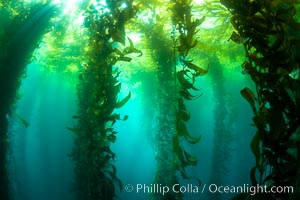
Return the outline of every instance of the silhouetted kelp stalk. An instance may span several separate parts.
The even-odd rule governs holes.
[[[273,186],[294,186],[294,193],[299,193],[300,169],[300,142],[299,138],[300,112],[299,52],[300,46],[300,23],[296,21],[296,15],[300,11],[295,8],[299,1],[287,1],[283,0],[271,1],[244,1],[222,0],[220,1],[228,8],[232,15],[231,22],[235,29],[230,39],[237,43],[241,43],[245,46],[247,60],[243,64],[243,73],[249,74],[256,85],[256,93],[252,92],[249,88],[244,88],[241,92],[242,96],[248,101],[255,115],[253,118],[257,131],[250,144],[251,148],[256,160],[256,164],[251,171],[251,180],[253,185],[259,184],[265,185],[269,188]],[[294,199],[291,189],[289,192],[262,194],[255,195],[256,199],[262,197],[266,199]],[[243,194],[233,199],[247,198],[247,194]]]
[[[193,85],[196,77],[207,73],[207,71],[193,64],[191,60],[187,60],[186,57],[190,49],[194,47],[197,42],[194,37],[196,33],[196,27],[201,24],[204,19],[200,20],[191,20],[191,1],[170,1],[170,7],[173,24],[176,28],[179,34],[176,42],[173,34],[174,41],[164,37],[160,32],[163,28],[163,24],[160,23],[152,24],[152,30],[148,36],[151,47],[156,53],[153,58],[157,63],[157,73],[158,81],[160,86],[157,97],[158,101],[157,131],[156,135],[157,147],[157,169],[154,182],[171,187],[178,182],[179,174],[186,179],[190,178],[186,173],[186,166],[197,165],[197,158],[184,150],[180,141],[182,137],[188,142],[195,145],[201,138],[193,136],[188,132],[185,122],[190,119],[190,115],[184,103],[184,98],[190,100],[194,98],[187,90],[192,89],[197,90]],[[179,193],[168,193],[168,195],[156,194],[152,194],[152,199],[182,199],[183,195]],[[179,52],[180,61],[183,66],[183,70],[176,72],[176,52]],[[181,83],[178,95],[178,88],[177,82]],[[192,80],[188,79],[187,73],[192,76]],[[175,42],[179,45],[172,44]],[[173,46],[175,48],[169,48]]]
[[[163,185],[172,188],[173,185],[179,182],[179,177],[190,178],[186,173],[186,166],[197,165],[197,158],[184,150],[180,141],[184,137],[189,143],[196,144],[201,138],[192,136],[187,130],[185,122],[189,120],[190,115],[185,106],[183,98],[187,97],[190,101],[193,97],[189,94],[188,89],[194,88],[192,83],[181,85],[179,95],[178,90],[178,79],[180,78],[181,83],[188,83],[184,73],[176,73],[176,54],[178,49],[180,52],[180,57],[185,69],[190,69],[194,78],[199,75],[204,75],[207,71],[195,65],[190,61],[185,59],[189,49],[193,47],[195,40],[194,39],[195,29],[199,22],[191,21],[191,17],[186,21],[180,22],[180,26],[184,24],[184,32],[180,33],[181,38],[179,43],[180,47],[176,47],[170,35],[165,34],[166,27],[162,21],[166,22],[162,15],[156,15],[155,6],[151,4],[145,7],[151,7],[154,17],[143,29],[149,42],[149,47],[154,52],[152,55],[153,59],[157,65],[157,77],[159,87],[157,93],[157,130],[155,135],[156,145],[156,152],[157,166],[154,183]],[[184,194],[174,193],[170,191],[166,194],[152,193],[150,198],[155,200],[162,199],[182,199]],[[181,6],[191,5],[183,2],[183,5],[176,5],[181,3],[172,1],[168,5],[173,14],[178,15],[177,11],[182,11]],[[187,32],[186,22],[193,24]],[[184,12],[182,18],[187,16]],[[175,35],[171,35],[174,39]],[[187,46],[185,42],[189,42]],[[194,43],[190,46],[190,42]],[[176,11],[172,9],[178,9]]]
[[[197,158],[184,150],[180,141],[184,138],[191,143],[197,143],[200,138],[192,136],[187,130],[185,123],[190,117],[190,115],[186,108],[182,97],[178,92],[179,85],[177,84],[176,65],[175,61],[177,49],[171,36],[161,31],[167,29],[162,22],[166,20],[163,15],[156,15],[154,19],[147,25],[142,25],[147,38],[149,47],[153,52],[152,57],[157,66],[157,77],[159,87],[157,91],[157,111],[156,124],[157,128],[155,136],[156,144],[156,153],[157,167],[154,182],[156,184],[160,184],[172,188],[173,185],[179,182],[180,175],[184,178],[190,178],[185,172],[186,166],[197,165]],[[154,200],[165,199],[182,199],[184,194],[169,192],[166,194],[152,193],[150,198]],[[148,7],[152,7],[152,11],[155,16],[155,5],[149,5]],[[170,8],[174,5],[171,1]]]
[[[85,13],[84,25],[87,30],[89,38],[89,43],[87,47],[87,56],[88,62],[84,66],[79,76],[79,82],[77,89],[79,104],[79,113],[73,117],[78,119],[78,124],[74,127],[69,129],[75,133],[75,143],[71,156],[75,162],[75,180],[74,189],[78,192],[77,199],[93,200],[106,199],[104,200],[114,199],[116,195],[115,188],[115,184],[122,190],[122,183],[117,177],[116,167],[112,164],[116,157],[115,153],[111,150],[110,145],[116,141],[116,136],[117,132],[113,129],[113,125],[119,120],[126,120],[129,116],[122,117],[114,111],[123,106],[130,99],[131,93],[122,99],[118,101],[118,95],[121,89],[121,83],[117,80],[120,72],[116,64],[119,60],[128,62],[132,59],[126,55],[132,53],[141,52],[134,48],[132,41],[128,38],[130,45],[121,50],[113,47],[113,42],[125,46],[125,23],[135,16],[136,10],[132,7],[132,1],[107,0],[105,6],[98,2],[92,3]]]
[[[225,83],[225,79],[222,66],[219,62],[216,57],[211,57],[213,67],[210,69],[210,73],[214,98],[215,106],[213,116],[214,114],[214,128],[213,130],[214,134],[213,147],[212,154],[213,152],[212,161],[212,168],[213,170],[210,176],[210,182],[219,185],[227,185],[224,182],[224,178],[230,170],[229,164],[231,156],[232,149],[232,145],[234,138],[234,133],[230,130],[232,123],[231,115],[232,109],[232,104],[226,90],[224,83]],[[214,194],[209,194],[211,199],[222,199],[222,193],[212,193]]]
[[[156,93],[156,104],[155,106],[157,111],[156,118],[156,130],[154,135],[156,156],[157,163],[156,172],[154,180],[154,184],[160,184],[172,188],[172,185],[177,182],[174,169],[174,161],[172,141],[175,128],[174,125],[174,116],[176,101],[176,97],[175,70],[173,62],[174,56],[172,48],[170,48],[172,42],[168,36],[161,32],[164,28],[162,23],[160,23],[161,19],[156,22],[153,22],[143,27],[144,29],[149,47],[156,54],[152,54],[152,58],[156,64],[156,74],[158,85]],[[170,192],[164,195],[160,193],[151,193],[150,199],[156,200],[163,199],[176,199],[174,193]]]
[[[175,115],[175,123],[176,131],[173,137],[173,149],[176,157],[175,162],[175,169],[179,171],[182,177],[186,179],[191,178],[186,173],[185,168],[188,166],[196,166],[198,159],[194,156],[185,151],[180,143],[180,139],[183,138],[190,144],[195,144],[199,142],[200,138],[192,135],[187,131],[186,122],[190,119],[190,115],[184,103],[184,99],[188,100],[192,100],[197,98],[202,95],[195,96],[190,93],[190,90],[198,91],[199,89],[195,88],[194,85],[196,77],[205,75],[208,71],[208,69],[204,69],[194,64],[192,60],[188,60],[187,58],[189,51],[197,45],[197,40],[195,36],[198,31],[196,28],[204,21],[205,17],[198,19],[192,19],[192,0],[171,0],[172,23],[175,29],[174,31],[178,33],[178,37],[174,39],[174,49],[178,52],[179,62],[182,67],[182,69],[177,70],[176,74],[179,85],[179,96],[177,99],[177,103]]]
[[[50,18],[54,16],[55,7],[48,3],[44,4],[32,4],[31,7],[25,7],[25,4],[17,4],[18,8],[10,7],[9,1],[5,3],[7,7],[1,8],[1,12],[6,13],[2,15],[10,18],[3,30],[2,38],[0,38],[1,42],[0,67],[0,147],[0,195],[2,200],[10,199],[9,192],[7,164],[8,136],[8,117],[13,113],[13,106],[16,101],[16,94],[21,82],[21,78],[26,70],[26,67],[30,60],[32,54],[49,24]],[[16,10],[19,14],[17,15],[13,14]]]

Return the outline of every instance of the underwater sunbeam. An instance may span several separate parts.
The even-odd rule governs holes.
[[[42,30],[44,30],[44,28],[48,23],[49,20],[53,15],[56,7],[52,5],[49,3],[46,4],[41,6],[39,4],[35,11],[32,12],[32,16],[29,16],[26,20],[22,26],[16,33],[12,39],[13,42],[11,43],[18,43],[21,41],[19,40],[24,40],[24,36],[33,35],[36,33],[34,32],[39,32]]]

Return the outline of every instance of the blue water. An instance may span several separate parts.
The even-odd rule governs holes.
[[[13,196],[15,200],[72,200],[76,198],[71,190],[74,176],[73,169],[73,162],[68,155],[72,151],[74,135],[65,127],[72,127],[77,121],[71,117],[77,113],[76,79],[77,75],[71,76],[66,76],[61,72],[42,72],[37,64],[30,64],[27,70],[27,77],[23,79],[20,91],[21,97],[17,103],[16,113],[23,117],[29,124],[28,128],[13,116],[10,123],[11,152],[9,157],[10,163]],[[117,170],[117,175],[122,181],[124,186],[128,184],[144,184],[149,185],[153,182],[156,168],[155,153],[153,142],[147,137],[155,131],[155,120],[148,118],[149,114],[145,108],[144,101],[141,91],[138,87],[131,87],[129,83],[121,88],[126,93],[128,89],[133,93],[132,98],[125,106],[116,111],[122,115],[129,115],[129,119],[125,121],[118,121],[114,127],[118,131],[116,143],[112,145],[112,149],[117,155],[115,163]],[[249,176],[250,169],[254,164],[254,159],[249,148],[249,142],[256,130],[251,125],[252,112],[249,105],[240,95],[239,91],[245,86],[252,87],[251,82],[246,76],[241,75],[239,70],[224,73],[227,81],[224,85],[234,107],[234,121],[232,131],[236,136],[232,144],[233,150],[228,160],[230,171],[222,178],[227,185],[239,185],[250,183]],[[184,145],[187,151],[199,157],[198,166],[187,168],[187,172],[193,177],[199,178],[203,184],[210,184],[210,178],[214,171],[211,164],[213,145],[214,112],[215,102],[210,75],[197,79],[196,87],[201,88],[202,95],[199,99],[185,102],[192,116],[187,125],[190,132],[194,135],[201,135],[202,137],[199,143],[195,145]],[[149,199],[149,195],[145,193],[127,192],[123,189],[118,192],[118,199]],[[201,194],[185,194],[185,199],[206,199],[207,193]],[[181,180],[182,185],[189,184],[196,184],[195,180]],[[229,199],[233,194],[226,194],[223,199]]]
[[[21,116],[29,123],[29,127],[25,129],[24,125],[17,120],[11,122],[10,126],[13,144],[12,147],[11,165],[13,165],[12,175],[13,177],[13,192],[15,199],[34,200],[73,199],[73,195],[70,191],[73,178],[73,164],[68,155],[72,149],[73,137],[72,133],[66,129],[66,126],[71,126],[76,122],[71,118],[72,114],[76,112],[76,94],[74,89],[76,85],[72,85],[65,79],[63,75],[55,72],[46,74],[38,70],[40,66],[33,64],[28,66],[27,75],[29,76],[24,80],[20,89],[21,98],[18,102],[16,112]]]

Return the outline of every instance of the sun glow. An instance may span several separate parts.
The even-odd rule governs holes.
[[[197,4],[201,4],[206,1],[204,0],[194,0],[193,3]]]
[[[63,13],[64,15],[72,13],[77,10],[79,6],[83,1],[84,0],[53,0],[52,3],[59,6],[63,7]]]

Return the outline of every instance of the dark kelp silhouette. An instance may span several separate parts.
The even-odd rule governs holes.
[[[32,54],[32,53],[37,46],[42,36],[49,25],[49,21],[54,15],[56,8],[48,3],[44,4],[35,4],[27,11],[24,7],[24,12],[22,12],[17,16],[13,16],[8,10],[2,9],[1,12],[6,12],[6,15],[11,15],[10,21],[7,24],[7,26],[3,27],[4,33],[3,38],[0,38],[1,40],[0,71],[0,103],[1,101],[0,110],[0,189],[1,199],[5,200],[9,199],[9,193],[7,173],[7,164],[6,157],[8,146],[8,140],[7,136],[8,126],[8,115],[12,114],[12,106],[16,100],[16,92],[20,85],[20,81]]]
[[[157,131],[156,135],[157,149],[157,169],[154,182],[169,186],[170,187],[179,182],[179,178],[189,179],[191,178],[186,172],[186,167],[197,165],[198,158],[184,150],[183,146],[180,141],[183,137],[189,144],[195,144],[199,142],[200,138],[192,135],[189,133],[185,123],[190,119],[190,115],[184,103],[184,98],[190,100],[196,98],[188,92],[190,89],[198,91],[198,89],[194,87],[195,77],[206,74],[201,68],[193,64],[192,61],[185,59],[190,49],[198,42],[194,37],[196,33],[196,28],[201,22],[197,20],[193,21],[191,17],[191,1],[172,1],[170,8],[172,16],[172,23],[175,28],[174,32],[178,31],[178,38],[173,37],[173,41],[168,38],[163,37],[160,33],[164,26],[160,23],[153,24],[152,31],[148,36],[151,42],[151,48],[157,53],[152,57],[157,63],[157,76],[160,87],[158,93],[158,104],[159,116],[157,116]],[[171,192],[164,196],[161,194],[152,194],[150,199],[183,199],[183,194]],[[184,69],[176,72],[176,56],[177,52]]]
[[[173,65],[174,56],[172,48],[170,48],[170,39],[168,36],[160,34],[163,27],[161,23],[157,22],[146,26],[144,30],[147,38],[149,48],[156,51],[156,54],[152,54],[152,58],[155,62],[157,71],[156,76],[159,87],[156,90],[156,109],[159,111],[156,117],[156,128],[154,136],[157,166],[153,183],[158,183],[170,187],[177,182],[174,169],[174,160],[172,140],[174,132],[174,116],[176,101],[176,95],[175,72],[174,63]],[[175,194],[171,192],[163,196],[162,194],[156,193],[151,194],[150,199],[175,199]]]
[[[213,131],[214,135],[212,153],[212,163],[211,167],[213,170],[210,177],[210,182],[219,185],[226,185],[225,178],[231,170],[230,164],[232,156],[234,136],[235,136],[234,130],[232,128],[233,118],[232,111],[234,106],[228,93],[228,89],[225,84],[226,82],[224,75],[223,67],[218,60],[216,54],[209,60],[212,60],[212,66],[209,73],[211,80],[212,89],[214,97],[214,110],[213,114],[214,118],[214,126]],[[213,200],[223,199],[223,194],[219,193],[213,193],[209,195],[209,199],[215,199]]]
[[[181,44],[178,38],[178,43],[174,41],[170,35],[160,33],[164,28],[162,21],[167,20],[156,14],[156,20],[151,21],[149,24],[140,26],[143,32],[144,30],[148,44],[148,48],[153,51],[152,58],[155,62],[157,71],[157,81],[159,86],[156,91],[157,95],[157,99],[156,110],[159,111],[156,117],[155,145],[157,165],[156,175],[153,182],[168,186],[170,188],[175,184],[179,182],[180,177],[187,179],[191,178],[186,172],[186,167],[197,165],[197,158],[184,150],[181,140],[183,137],[189,144],[195,144],[199,142],[200,138],[189,133],[185,123],[190,119],[190,115],[184,103],[184,99],[180,93],[182,86],[185,90],[181,93],[188,92],[187,97],[195,98],[187,91],[190,89],[198,91],[198,89],[194,87],[195,75],[191,74],[192,70],[187,67],[182,71],[176,72],[176,54],[187,49],[184,47],[178,48]],[[155,200],[160,199],[182,199],[183,195],[179,193],[170,192],[167,194],[152,193],[150,198]],[[143,6],[151,9],[155,16],[155,3],[147,2],[149,4]],[[170,3],[174,6],[184,6],[186,5],[176,5],[181,3],[176,1]],[[173,10],[171,5],[171,15],[175,14]],[[186,61],[188,66],[192,61]],[[186,56],[179,56],[184,60]],[[186,47],[191,49],[193,47]]]
[[[87,53],[88,63],[85,64],[79,76],[79,83],[77,86],[77,90],[79,102],[79,112],[74,117],[79,120],[76,126],[68,129],[75,133],[75,138],[74,147],[70,155],[75,162],[75,178],[74,189],[77,193],[77,199],[93,200],[104,199],[108,200],[116,198],[116,187],[122,190],[122,182],[117,176],[117,170],[113,163],[116,157],[115,153],[111,150],[110,145],[116,141],[117,137],[117,132],[113,130],[113,125],[119,120],[127,120],[128,116],[121,117],[120,114],[115,113],[115,109],[120,108],[128,102],[131,96],[130,91],[127,96],[122,99],[118,99],[117,97],[121,89],[121,83],[117,80],[120,73],[116,64],[119,61],[132,61],[127,55],[131,53],[136,53],[143,54],[139,50],[135,48],[131,40],[128,38],[130,45],[125,48],[126,52],[122,52],[118,49],[113,47],[112,43],[115,42],[125,45],[125,23],[133,17],[136,11],[132,5],[132,1],[126,1],[126,9],[121,6],[125,1],[113,0],[106,0],[107,7],[103,7],[99,1],[98,5],[91,4],[86,11],[84,24],[89,37],[89,43],[87,49]]]
[[[252,169],[250,173],[252,184],[264,184],[269,188],[273,186],[293,186],[295,190],[289,192],[279,193],[259,194],[252,196],[248,194],[242,194],[233,199],[251,198],[260,199],[295,199],[294,195],[299,194],[300,168],[300,160],[299,156],[300,148],[299,142],[300,108],[299,60],[300,29],[299,22],[296,21],[295,16],[299,11],[296,6],[300,1],[287,1],[283,0],[273,1],[244,1],[220,0],[232,14],[231,22],[235,29],[230,39],[235,42],[244,44],[247,59],[242,66],[244,74],[249,74],[256,86],[256,93],[252,91],[248,88],[244,88],[241,92],[242,95],[250,104],[254,114],[253,120],[256,127],[257,131],[252,140],[250,145],[256,161],[256,165]]]
[[[204,69],[194,64],[192,60],[188,60],[187,57],[190,50],[195,47],[198,42],[194,35],[199,31],[195,29],[204,21],[205,17],[198,19],[192,19],[192,0],[183,1],[173,0],[171,9],[172,13],[172,22],[175,29],[178,33],[178,37],[174,39],[174,43],[179,44],[174,46],[176,52],[178,52],[179,59],[182,69],[177,71],[177,80],[179,84],[179,96],[177,99],[177,103],[175,116],[175,125],[176,131],[173,137],[173,150],[175,154],[175,169],[179,171],[182,177],[186,179],[190,178],[187,174],[185,168],[189,166],[197,166],[198,158],[186,152],[180,144],[180,139],[183,138],[190,144],[195,144],[199,142],[201,137],[194,136],[189,133],[186,126],[186,122],[190,119],[190,115],[184,103],[184,99],[189,100],[195,99],[201,96],[201,94],[197,96],[191,94],[190,90],[198,91],[199,89],[195,88],[194,85],[196,77],[205,75],[208,71],[208,69]]]

